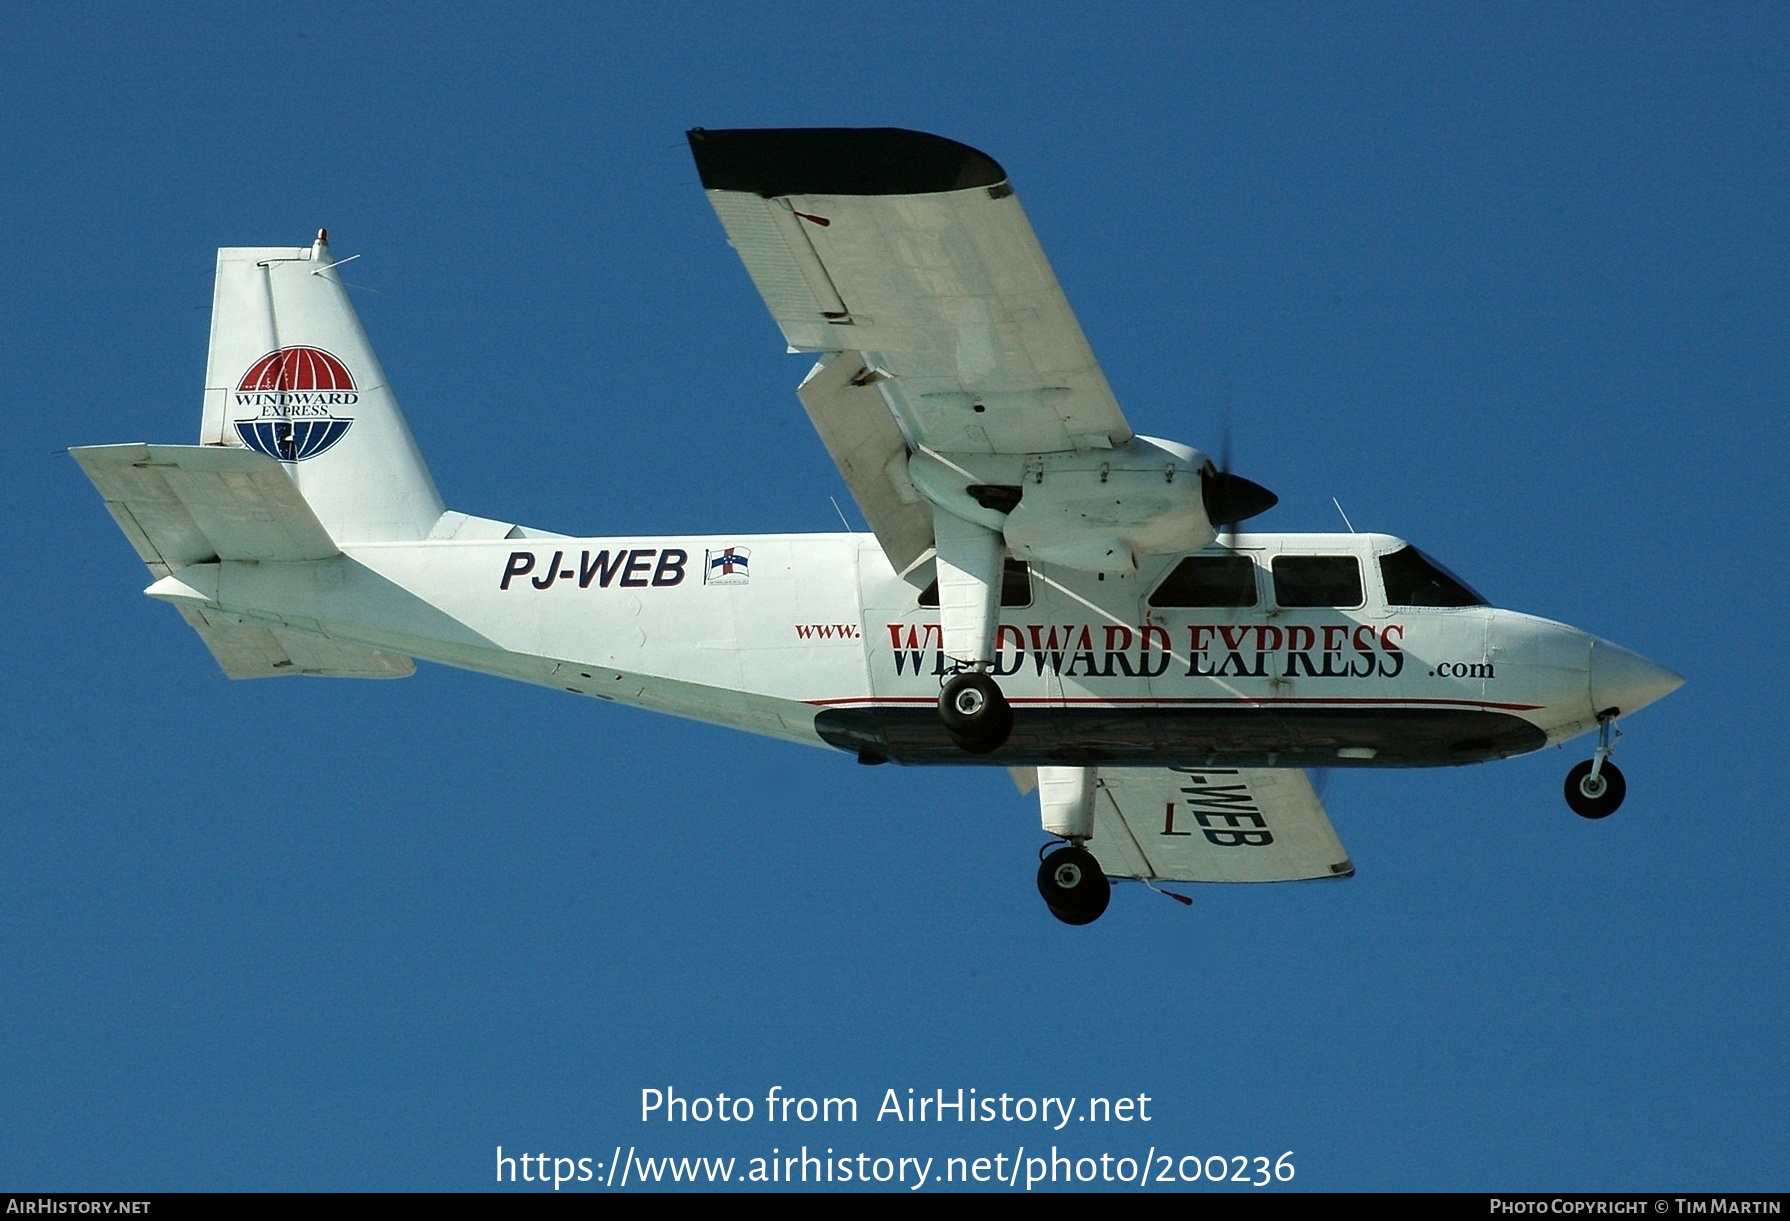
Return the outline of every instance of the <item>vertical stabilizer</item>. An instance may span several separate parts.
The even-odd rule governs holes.
[[[281,462],[329,534],[339,543],[408,540],[426,538],[445,507],[330,256],[326,232],[320,231],[314,246],[290,248],[225,248],[219,250],[200,441],[206,445],[246,446]]]

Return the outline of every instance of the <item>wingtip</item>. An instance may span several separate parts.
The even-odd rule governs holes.
[[[745,192],[771,198],[793,195],[834,195],[857,196],[930,194],[975,188],[993,188],[1006,183],[1006,172],[992,157],[956,140],[902,128],[819,128],[707,129],[695,126],[685,132],[705,189]]]

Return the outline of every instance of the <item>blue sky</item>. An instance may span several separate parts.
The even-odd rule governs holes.
[[[755,1156],[790,1134],[641,1126],[639,1091],[853,1093],[868,1105],[886,1089],[1153,1096],[1150,1130],[1074,1138],[1079,1151],[1295,1155],[1298,1186],[1314,1188],[1781,1189],[1790,1103],[1786,971],[1784,400],[1790,377],[1790,17],[1770,5],[1157,6],[818,5],[462,8],[296,4],[18,9],[0,51],[0,376],[5,695],[0,711],[0,1189],[477,1188],[491,1180],[494,1147],[607,1158],[610,1148]],[[681,133],[690,126],[899,125],[979,146],[1005,165],[1128,416],[1141,431],[1211,446],[1228,396],[1240,468],[1283,496],[1264,528],[1334,530],[1336,496],[1359,527],[1409,536],[1502,604],[1578,624],[1684,673],[1684,689],[1623,725],[1628,805],[1595,825],[1565,810],[1559,784],[1584,745],[1464,770],[1336,774],[1325,798],[1360,873],[1346,885],[1198,889],[1190,911],[1130,887],[1086,930],[1049,920],[1032,889],[1038,814],[998,770],[887,768],[426,665],[405,683],[228,683],[173,612],[139,596],[148,578],[64,446],[196,438],[215,247],[302,243],[325,224],[367,291],[357,304],[450,504],[570,533],[831,530],[843,488],[791,393],[808,364],[783,346],[699,189]],[[863,1124],[803,1138],[844,1150],[974,1156],[1043,1136]]]

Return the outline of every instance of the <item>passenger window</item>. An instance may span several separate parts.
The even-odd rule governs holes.
[[[1312,607],[1345,608],[1359,607],[1363,602],[1362,584],[1358,559],[1353,556],[1280,555],[1274,558],[1272,565],[1276,601],[1281,607],[1292,608]]]
[[[1463,607],[1489,605],[1483,597],[1443,567],[1410,545],[1379,559],[1388,605],[1439,607]]]
[[[1026,607],[1032,604],[1032,594],[1029,567],[1024,561],[1008,558],[1004,564],[1000,606],[1004,608]],[[918,605],[922,607],[935,608],[939,605],[938,583],[935,578],[919,595]]]
[[[1151,607],[1185,608],[1231,608],[1252,607],[1258,604],[1254,561],[1246,555],[1231,555],[1195,556],[1183,559],[1149,597],[1148,602]]]

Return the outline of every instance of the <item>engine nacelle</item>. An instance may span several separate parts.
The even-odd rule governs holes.
[[[910,459],[907,471],[915,486],[934,504],[960,517],[1002,531],[1009,552],[1020,558],[1091,572],[1134,572],[1138,555],[1180,554],[1205,547],[1217,536],[1203,500],[1204,479],[1212,464],[1200,451],[1172,442],[1139,436],[1119,447],[1019,456],[920,453]]]

